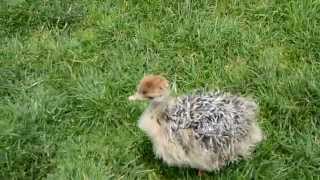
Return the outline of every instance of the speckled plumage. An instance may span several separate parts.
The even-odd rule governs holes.
[[[178,97],[174,105],[166,109],[164,113],[166,114],[167,122],[170,128],[168,130],[172,139],[179,139],[179,136],[183,136],[180,131],[182,129],[191,129],[194,137],[200,144],[203,150],[221,154],[225,154],[232,153],[234,143],[239,142],[248,135],[248,132],[252,123],[255,123],[254,119],[257,112],[257,105],[252,101],[246,100],[243,98],[220,92],[212,92],[210,93],[203,93],[191,94],[186,96]],[[183,143],[187,144],[190,142],[185,142]]]

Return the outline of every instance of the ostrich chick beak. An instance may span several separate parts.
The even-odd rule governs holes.
[[[129,96],[128,100],[129,99],[131,101],[141,100],[145,100],[145,98],[144,97],[137,93],[133,94],[135,95]]]

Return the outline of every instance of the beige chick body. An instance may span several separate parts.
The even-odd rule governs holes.
[[[236,97],[223,94],[204,95],[200,94],[178,97],[170,97],[167,92],[167,82],[164,78],[157,76],[149,76],[141,81],[138,92],[132,99],[138,97],[152,100],[149,106],[141,116],[138,122],[138,126],[145,132],[152,142],[155,155],[171,166],[190,167],[207,171],[218,170],[229,163],[249,156],[254,149],[255,145],[263,140],[263,134],[256,121],[257,106],[254,102],[240,97]],[[186,106],[187,108],[181,110],[180,106]],[[148,84],[149,80],[153,82]],[[238,103],[239,105],[233,105]]]

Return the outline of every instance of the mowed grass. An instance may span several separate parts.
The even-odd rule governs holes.
[[[198,88],[219,89],[235,93],[254,97],[260,105],[260,114],[259,121],[268,138],[257,148],[251,159],[235,163],[218,172],[207,173],[202,179],[320,179],[320,0],[294,0],[284,1],[250,0],[183,1],[157,0],[153,1],[71,0],[5,0],[0,3],[0,179],[175,179],[198,179],[196,169],[169,167],[154,157],[150,141],[137,127],[137,120],[147,104],[128,102],[127,97],[134,92],[137,82],[145,73],[163,74],[172,82],[173,94],[182,94]]]

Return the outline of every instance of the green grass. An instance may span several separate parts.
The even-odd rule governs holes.
[[[181,94],[197,88],[217,88],[232,92],[255,97],[259,103],[261,111],[259,121],[267,136],[267,140],[260,144],[251,159],[233,164],[218,172],[209,173],[201,179],[320,179],[320,0],[297,0],[281,1],[253,0],[181,1],[159,0],[155,1],[69,0],[5,0],[0,3],[0,179],[167,179],[192,179],[197,178],[195,169],[169,167],[154,158],[151,145],[147,138],[137,127],[137,121],[146,104],[133,103],[127,102],[127,97],[134,92],[137,81],[146,73],[162,73],[171,80],[176,94]]]

